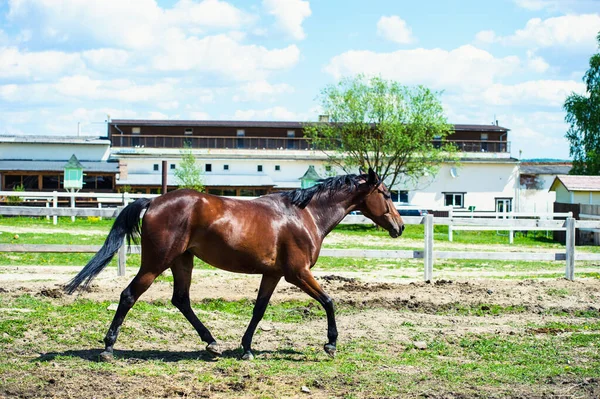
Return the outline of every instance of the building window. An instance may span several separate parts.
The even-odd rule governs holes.
[[[444,193],[445,202],[444,205],[447,206],[452,206],[458,208],[463,208],[464,206],[464,193]]]
[[[408,195],[408,191],[403,190],[397,191],[399,190],[390,190],[391,198],[393,202],[403,203],[407,203],[409,202]]]
[[[280,171],[281,170],[280,165],[275,165],[275,171]]]
[[[263,170],[263,165],[257,165],[257,170],[258,172],[262,172]]]
[[[154,164],[153,166],[153,170],[155,171],[159,171],[159,164]]]
[[[42,189],[59,189],[60,187],[61,180],[61,176],[57,175],[44,175],[42,178]]]
[[[176,164],[170,164],[170,169],[172,170],[176,169]]]
[[[293,130],[288,130],[287,133],[287,137],[290,138],[294,138],[295,136],[295,131]]]
[[[140,134],[141,132],[141,128],[139,127],[132,127],[132,134]]]
[[[227,171],[229,170],[229,166],[230,165],[226,164],[224,165],[223,166],[223,170]]]
[[[505,213],[512,212],[512,198],[497,198],[495,199],[496,205],[496,211],[499,212]]]
[[[185,128],[184,133],[186,135],[192,135],[193,133],[193,128]]]
[[[242,129],[238,129],[236,133],[237,139],[237,148],[244,148],[244,141],[245,131]]]
[[[205,172],[212,172],[212,164],[205,164]]]

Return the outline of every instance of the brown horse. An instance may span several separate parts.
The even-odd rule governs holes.
[[[141,235],[142,254],[140,270],[122,294],[116,313],[104,340],[105,348],[99,358],[106,360],[111,358],[120,327],[128,312],[137,300],[163,271],[171,267],[174,281],[173,303],[194,327],[202,340],[208,344],[206,350],[213,354],[219,354],[219,349],[214,338],[192,310],[189,297],[194,255],[215,267],[234,272],[263,275],[250,323],[242,339],[243,359],[252,359],[251,342],[256,328],[281,277],[298,287],[320,303],[326,311],[328,325],[327,332],[328,342],[323,349],[331,356],[335,356],[337,335],[333,301],[323,290],[313,276],[311,269],[317,261],[323,239],[350,211],[358,210],[386,230],[395,238],[402,234],[404,224],[392,201],[388,190],[371,168],[366,175],[346,175],[325,179],[314,187],[267,195],[250,201],[225,198],[183,189],[174,191],[153,199],[139,199],[124,208],[117,218],[103,246],[87,265],[64,288],[71,294],[82,284],[86,286],[103,270],[123,243],[126,235],[130,240]],[[139,224],[141,212],[146,209],[141,228]]]

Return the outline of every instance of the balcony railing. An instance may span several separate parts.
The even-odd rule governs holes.
[[[261,137],[234,137],[212,136],[160,136],[138,135],[113,135],[111,144],[115,147],[135,147],[158,148],[181,148],[186,147],[204,149],[276,149],[303,150],[311,148],[309,141],[303,138],[283,138]]]
[[[305,150],[313,148],[309,140],[305,138],[299,138],[249,137],[198,136],[144,135],[113,135],[111,139],[113,147],[156,148],[180,148],[187,147],[195,149],[255,149],[278,150]],[[440,146],[444,143],[453,143],[460,152],[510,152],[510,142],[502,141],[458,140],[447,140],[446,142],[434,141],[434,146]]]

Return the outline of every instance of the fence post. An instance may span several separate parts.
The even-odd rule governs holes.
[[[566,219],[565,228],[566,226],[566,266],[565,275],[566,279],[570,280],[574,280],[575,254],[575,244],[576,240],[575,219],[571,217]]]
[[[70,203],[71,209],[75,209],[75,197],[74,192],[71,192]],[[74,222],[75,222],[75,216],[71,216],[71,221]]]
[[[53,191],[53,208],[57,208],[58,206],[58,195],[57,191]],[[57,225],[57,216],[55,213],[53,216],[53,224],[56,225]]]
[[[125,276],[126,262],[127,241],[125,238],[123,244],[120,248],[118,252],[118,276]]]
[[[452,242],[453,240],[453,230],[452,225],[453,209],[451,206],[448,211],[448,216],[449,220],[448,227],[448,238],[449,242]]]
[[[509,230],[509,244],[514,244],[514,239],[515,231],[513,230]],[[511,211],[510,217],[509,215],[508,217],[510,220],[515,219]]]
[[[102,209],[102,203],[100,202],[98,202],[98,209]],[[99,216],[99,220],[103,220],[103,217],[101,216]]]
[[[432,281],[433,265],[433,214],[427,214],[424,219],[424,259],[424,281]]]

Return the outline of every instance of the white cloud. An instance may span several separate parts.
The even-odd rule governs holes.
[[[23,52],[15,47],[4,47],[0,49],[0,78],[26,78],[36,80],[42,80],[54,76],[59,75],[66,71],[74,71],[83,70],[85,66],[79,54],[73,54],[57,51],[27,52]]]
[[[238,120],[291,120],[293,121],[300,120],[298,115],[295,113],[286,109],[285,107],[279,106],[274,107],[260,110],[236,110],[233,119]]]
[[[196,120],[209,120],[211,119],[209,114],[207,112],[197,111],[193,111],[195,112],[190,112],[189,115],[190,118]]]
[[[385,78],[396,80],[404,84],[423,84],[439,89],[444,89],[458,87],[470,87],[474,89],[489,86],[497,77],[510,75],[520,66],[520,60],[515,56],[497,58],[488,52],[470,45],[466,45],[450,51],[439,49],[422,49],[400,50],[389,53],[378,53],[370,51],[349,51],[333,57],[324,70],[337,79],[362,73],[369,75],[380,75]]]
[[[495,84],[488,88],[483,93],[483,98],[486,103],[494,105],[534,105],[550,107],[560,107],[564,102],[566,97],[573,92],[580,93],[585,93],[585,84],[576,81],[546,80],[535,80],[511,85],[499,84]]]
[[[239,94],[233,95],[233,101],[237,102],[258,101],[263,101],[274,102],[279,95],[293,93],[294,89],[292,86],[284,83],[272,85],[264,80],[246,83],[238,89]]]
[[[263,6],[269,14],[273,15],[276,19],[276,23],[280,30],[296,40],[300,40],[305,39],[306,35],[303,29],[302,24],[305,19],[310,16],[312,12],[308,1],[298,0],[263,0]]]
[[[497,41],[497,37],[494,31],[490,30],[485,30],[477,33],[475,37],[477,43],[493,43]]]
[[[555,0],[513,0],[516,5],[522,8],[528,9],[529,10],[536,11],[544,9],[552,8],[552,9],[556,7],[558,2]]]
[[[194,37],[185,37],[173,31],[164,34],[170,38],[169,45],[152,58],[152,65],[155,69],[165,71],[205,71],[225,76],[232,79],[244,81],[245,80],[262,79],[274,70],[287,69],[295,65],[299,60],[300,52],[297,46],[291,45],[285,48],[270,50],[262,46],[250,45],[243,45],[225,35],[208,36],[201,39]]]
[[[104,70],[108,70],[117,68],[121,68],[127,65],[130,59],[130,55],[126,50],[107,48],[99,48],[101,49],[88,50],[81,53],[82,57],[91,68]]]
[[[596,40],[597,35],[600,30],[600,14],[582,14],[580,15],[567,15],[545,19],[535,18],[529,20],[523,29],[519,29],[509,36],[498,36],[492,31],[482,31],[476,34],[476,40],[487,43],[498,42],[506,45],[510,45],[532,47],[552,47],[557,46],[567,48],[573,48],[592,51],[597,47]]]
[[[251,24],[255,21],[256,17],[246,13],[225,1],[213,0],[206,0],[199,2],[188,0],[179,0],[172,10],[165,11],[171,25],[182,23],[190,26],[216,28],[236,29]]]
[[[212,100],[210,90],[196,90],[176,87],[167,81],[161,81],[147,85],[141,85],[127,79],[100,80],[91,78],[85,75],[73,75],[63,77],[52,83],[9,84],[0,86],[0,99],[11,103],[19,102],[25,104],[48,104],[69,101],[119,101],[129,103],[141,103],[148,102],[173,105],[173,101],[192,93],[198,96],[193,99],[200,102],[207,97]]]
[[[545,72],[549,69],[549,65],[542,57],[538,56],[536,56],[534,52],[530,50],[528,51],[527,52],[527,59],[528,57],[527,65],[530,69],[536,72],[541,73]]]
[[[382,16],[377,23],[377,32],[379,36],[396,43],[403,44],[408,44],[416,41],[412,34],[412,30],[408,26],[404,20],[394,14],[393,16]]]
[[[207,29],[239,29],[254,22],[257,18],[242,11],[227,2],[216,0],[206,0],[199,2],[180,0],[171,8],[161,8],[155,0],[15,0],[10,2],[9,19],[34,32],[41,38],[57,41],[81,43],[95,42],[105,46],[132,49],[146,49],[154,47],[158,43],[163,43],[163,32],[169,29],[176,28],[188,33],[197,34]]]

